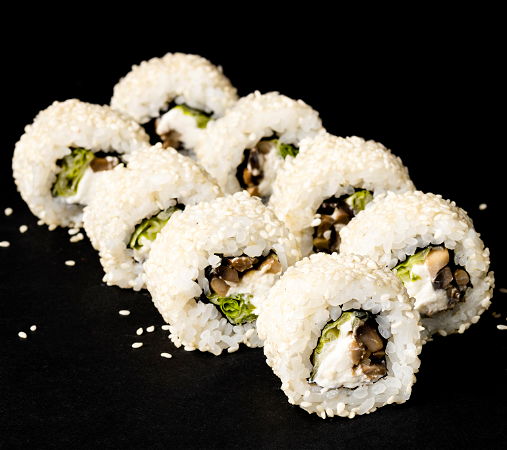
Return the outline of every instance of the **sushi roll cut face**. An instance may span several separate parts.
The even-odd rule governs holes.
[[[166,321],[170,324],[171,336],[176,345],[184,345],[187,350],[197,349],[218,355],[224,350],[235,351],[241,342],[253,348],[261,345],[256,332],[256,321],[266,295],[286,269],[300,259],[300,252],[296,242],[285,227],[260,200],[243,191],[233,195],[188,207],[180,214],[174,215],[153,243],[150,254],[145,266],[147,285],[156,306]]]
[[[365,209],[375,196],[388,191],[399,192],[414,191],[415,187],[409,177],[407,169],[400,160],[381,144],[356,137],[343,138],[324,133],[312,138],[306,138],[301,143],[299,154],[280,170],[273,186],[273,194],[269,201],[278,216],[299,239],[304,257],[316,252],[332,253],[340,249],[340,230],[345,227],[356,214]]]
[[[266,199],[272,194],[272,185],[284,162],[295,157],[299,150],[299,143],[303,138],[316,135],[324,131],[317,112],[300,100],[296,101],[275,92],[260,95],[257,91],[241,99],[225,116],[215,122],[201,137],[195,149],[198,160],[217,180],[220,186],[229,194],[245,189],[252,195]]]
[[[92,244],[99,252],[100,260],[105,272],[104,280],[107,284],[139,290],[145,287],[142,277],[144,273],[143,265],[148,258],[154,241],[173,215],[180,212],[187,206],[214,199],[223,194],[211,177],[191,159],[171,148],[163,149],[159,143],[134,154],[126,167],[117,167],[97,189],[97,193],[90,204],[84,209],[84,226]]]
[[[415,299],[414,307],[421,315],[424,328],[423,338],[427,339],[436,332],[443,335],[465,331],[489,307],[494,283],[493,273],[489,271],[489,251],[484,245],[465,211],[438,195],[416,191],[412,193],[399,194],[389,193],[374,200],[369,208],[359,214],[342,232],[342,252],[367,255],[376,261],[387,265],[401,279],[409,295]]]
[[[97,187],[119,163],[127,160],[130,153],[148,146],[149,137],[141,127],[134,121],[108,107],[86,103],[73,99],[62,102],[55,102],[48,108],[38,114],[33,123],[25,128],[25,132],[16,145],[13,160],[13,169],[15,181],[22,196],[34,214],[51,226],[81,226],[83,206],[89,204],[95,193]]]
[[[303,259],[287,270],[270,291],[262,306],[258,321],[259,337],[264,340],[264,351],[268,364],[282,381],[282,388],[290,402],[322,417],[338,415],[352,417],[357,414],[372,412],[379,407],[393,402],[402,403],[408,399],[420,364],[418,356],[421,350],[419,315],[413,308],[413,300],[409,298],[400,280],[390,271],[367,258],[355,255],[317,253]]]
[[[164,148],[170,147],[180,150],[188,150],[194,148],[201,133],[211,122],[224,115],[226,109],[234,105],[238,97],[235,89],[223,74],[221,67],[217,67],[204,58],[197,55],[178,53],[167,53],[164,57],[151,59],[136,66],[115,86],[111,104],[113,108],[128,114],[141,124],[145,124],[149,131],[153,130],[161,141]]]

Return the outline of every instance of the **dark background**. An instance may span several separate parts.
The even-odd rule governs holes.
[[[1,154],[0,241],[10,241],[10,248],[0,248],[0,448],[134,449],[149,448],[347,448],[461,448],[471,444],[481,448],[502,448],[507,442],[505,428],[507,331],[497,330],[496,324],[507,324],[506,294],[498,291],[504,286],[505,260],[505,114],[502,110],[505,98],[501,77],[499,44],[492,26],[477,30],[472,19],[463,22],[456,16],[453,28],[432,18],[423,24],[388,24],[355,16],[335,16],[325,23],[310,14],[295,20],[259,14],[246,21],[240,18],[210,20],[204,29],[187,17],[181,20],[150,5],[150,22],[135,13],[125,22],[90,19],[77,15],[63,25],[37,21],[37,26],[19,21],[18,33],[26,43],[11,45],[13,36],[3,32],[3,150]],[[369,415],[348,418],[321,419],[287,403],[278,379],[265,362],[262,350],[242,347],[239,352],[218,356],[174,348],[148,293],[104,286],[99,258],[87,239],[71,244],[66,230],[41,228],[16,191],[11,170],[13,147],[35,115],[55,101],[76,98],[91,103],[108,104],[115,84],[135,63],[170,52],[197,53],[222,67],[241,97],[257,89],[261,92],[278,91],[290,97],[303,100],[319,112],[327,131],[340,136],[356,135],[381,142],[402,158],[417,188],[451,199],[468,212],[490,252],[497,283],[491,308],[465,334],[439,338],[423,347],[421,368],[408,403],[386,406]],[[136,336],[136,329],[155,325],[155,332]],[[144,342],[142,349],[131,349],[132,342]],[[3,214],[6,206],[15,210],[9,218]],[[63,264],[68,258],[77,261],[73,268]],[[129,317],[117,314],[120,309],[131,310]],[[172,353],[172,360],[159,357],[162,352]],[[28,339],[18,338],[18,331],[26,331]],[[29,226],[25,234],[18,232],[22,224]],[[195,6],[203,19],[209,13]]]

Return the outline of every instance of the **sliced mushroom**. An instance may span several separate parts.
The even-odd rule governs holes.
[[[349,347],[351,358],[354,365],[358,365],[364,358],[366,353],[366,351],[365,347],[363,343],[355,339],[353,339]]]
[[[248,193],[252,196],[261,197],[260,190],[259,192],[258,186],[251,186],[246,189]]]
[[[440,270],[432,283],[434,290],[445,289],[448,287],[453,279],[452,273],[449,267],[445,266],[442,270]]]
[[[430,251],[424,263],[427,267],[432,280],[436,280],[435,279],[437,275],[449,262],[449,253],[447,249],[443,248],[435,248]]]
[[[274,255],[270,255],[259,265],[258,270],[262,270],[266,273],[273,273],[275,274],[280,272],[282,268],[282,265]]]
[[[454,272],[454,277],[458,286],[465,286],[469,283],[470,279],[468,274],[465,270],[461,269],[456,269]]]
[[[95,157],[90,163],[90,168],[91,168],[93,172],[97,172],[114,169],[113,168],[117,165],[113,161],[109,160],[106,158]]]
[[[260,153],[265,154],[267,154],[273,149],[274,145],[271,141],[260,141],[256,146]]]
[[[384,357],[385,356],[385,352],[383,349],[375,352],[372,352],[370,356],[371,359],[375,359],[378,360]]]
[[[335,222],[335,221],[331,216],[327,215],[322,215],[320,219],[321,219],[321,223],[318,225],[317,230],[316,236],[321,237],[323,236],[325,232],[331,228]]]
[[[218,278],[231,283],[238,283],[239,281],[239,276],[237,271],[233,268],[223,265],[221,265],[211,271],[211,275]]]
[[[217,277],[213,277],[210,282],[210,286],[213,291],[217,294],[222,297],[226,297],[230,287],[225,281]]]
[[[160,135],[160,137],[162,141],[162,148],[166,148],[170,147],[175,149],[179,149],[182,147],[181,140],[181,134],[174,130],[170,130],[169,132],[164,134]]]
[[[230,266],[235,269],[239,272],[244,272],[244,271],[252,268],[254,264],[258,262],[257,258],[252,258],[245,256],[240,256],[242,257],[229,258],[227,261]]]
[[[361,367],[362,371],[365,375],[371,379],[375,379],[386,375],[386,368],[384,363],[376,363],[374,364],[366,365],[362,365]]]
[[[453,286],[449,286],[447,289],[447,294],[448,300],[447,309],[451,309],[461,300],[461,296],[462,296],[458,288],[457,288]]]
[[[329,251],[330,247],[330,241],[322,237],[315,237],[313,241],[313,245],[316,249],[318,251]]]
[[[384,345],[382,340],[377,331],[371,326],[366,323],[356,328],[355,335],[357,339],[364,343],[372,353],[376,352],[382,349]]]
[[[256,147],[252,147],[249,152],[247,168],[249,169],[254,177],[261,175],[261,167],[260,154]]]
[[[338,208],[333,215],[334,220],[336,224],[343,224],[345,225],[349,223],[351,218],[351,215],[343,209],[342,208]]]
[[[252,186],[254,185],[252,179],[252,172],[247,168],[246,167],[243,171],[243,179],[246,185],[248,186]]]

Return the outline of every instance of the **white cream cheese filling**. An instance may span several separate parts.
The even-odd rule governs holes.
[[[75,195],[67,197],[57,197],[62,201],[68,204],[75,204],[88,205],[91,201],[94,195],[96,190],[95,186],[100,183],[103,178],[107,174],[107,170],[103,171],[95,172],[89,166],[84,173],[78,185],[77,191]]]
[[[204,129],[198,128],[196,119],[191,114],[187,114],[180,108],[172,108],[160,118],[156,131],[160,135],[165,134],[172,130],[173,130],[180,134],[180,140],[185,148],[186,149],[191,149],[195,147],[200,136]]]
[[[259,192],[262,197],[269,197],[272,193],[272,186],[276,178],[277,173],[284,163],[284,160],[275,148],[274,148],[266,154],[261,154],[262,159],[261,166],[263,173],[263,177],[258,187]]]
[[[420,277],[420,279],[406,283],[405,286],[410,297],[415,298],[415,309],[421,314],[432,315],[439,311],[446,309],[448,302],[447,292],[443,289],[434,290],[432,283],[432,279],[428,268],[426,264],[413,264],[412,273]]]
[[[359,386],[371,380],[359,370],[354,370],[354,363],[351,351],[351,347],[355,342],[355,338],[352,329],[353,320],[349,320],[340,327],[340,333],[337,339],[328,343],[325,347],[325,352],[322,356],[318,370],[313,379],[319,386],[330,389],[339,387],[354,388]]]

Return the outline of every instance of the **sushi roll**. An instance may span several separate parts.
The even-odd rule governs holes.
[[[489,272],[490,260],[489,251],[474,228],[472,221],[465,211],[440,195],[418,191],[404,194],[389,193],[377,197],[367,209],[354,218],[342,232],[341,252],[365,255],[393,270],[403,282],[409,295],[415,298],[415,308],[421,315],[423,341],[427,341],[435,332],[443,336],[453,333],[462,333],[479,320],[480,316],[490,305],[494,284],[493,272]]]
[[[256,331],[256,321],[261,304],[266,294],[286,269],[300,259],[300,251],[293,237],[270,209],[263,205],[260,200],[243,191],[232,195],[188,207],[182,212],[174,215],[153,244],[145,269],[146,284],[156,306],[166,322],[170,324],[171,340],[178,346],[183,345],[186,351],[197,349],[219,355],[225,348],[229,352],[237,351],[241,342],[252,348],[262,345]]]
[[[387,269],[363,256],[319,253],[305,258],[289,269],[271,290],[263,304],[258,321],[258,335],[264,342],[264,351],[268,364],[282,381],[282,389],[290,402],[323,418],[335,416],[348,417],[374,412],[379,407],[392,403],[402,403],[408,400],[420,365],[419,355],[421,350],[419,316],[399,279]]]
[[[82,226],[82,209],[92,199],[96,185],[100,184],[110,170],[119,163],[127,159],[130,153],[149,145],[149,137],[135,121],[107,107],[83,102],[74,99],[62,102],[55,102],[37,115],[32,124],[25,127],[25,132],[16,144],[12,163],[14,180],[23,199],[28,205],[32,213],[52,228],[57,227]]]
[[[223,194],[210,175],[191,159],[170,148],[165,149],[159,144],[133,154],[127,166],[118,166],[98,188],[94,198],[84,210],[84,228],[94,248],[99,251],[100,261],[105,271],[104,282],[124,288],[132,288],[137,291],[145,287],[143,279],[143,265],[149,255],[150,249],[158,234],[174,213],[202,201],[210,201]]]
[[[325,133],[314,138],[304,139],[301,143],[300,152],[292,161],[281,169],[274,184],[269,204],[274,207],[276,214],[299,240],[303,256],[319,252],[332,253],[340,250],[340,230],[375,197],[384,192],[391,191],[400,193],[416,190],[406,168],[399,157],[394,155],[381,144],[371,140],[367,141],[356,136],[344,138]]]
[[[210,174],[215,177],[218,183],[226,193],[233,193],[245,189],[252,195],[267,198],[271,195],[271,187],[279,170],[287,157],[294,157],[297,153],[301,140],[306,137],[312,137],[324,131],[318,113],[301,100],[294,100],[276,92],[261,94],[257,91],[239,100],[224,117],[216,121],[202,136],[194,150],[199,161]]]
[[[222,68],[214,65],[206,59],[197,55],[178,53],[168,53],[161,58],[153,58],[148,61],[143,61],[139,66],[134,65],[129,73],[116,84],[111,101],[111,107],[129,115],[142,125],[155,118],[154,130],[162,141],[165,148],[170,146],[179,150],[193,149],[199,136],[209,123],[224,115],[225,111],[236,103],[238,97],[236,90],[222,72]]]

